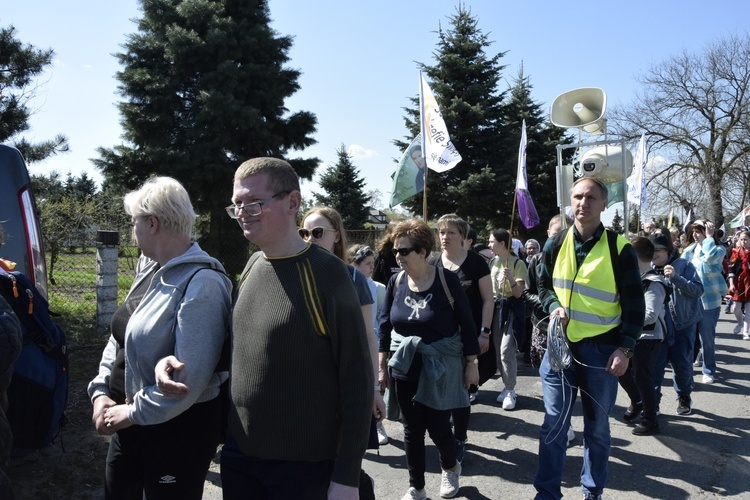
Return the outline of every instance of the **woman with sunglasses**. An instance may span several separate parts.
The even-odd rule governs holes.
[[[400,222],[394,227],[391,239],[396,259],[402,271],[390,279],[379,327],[379,360],[382,374],[389,367],[404,424],[404,444],[411,486],[402,500],[425,499],[425,431],[429,433],[439,452],[442,471],[440,494],[442,498],[451,498],[458,493],[461,465],[456,459],[455,439],[450,424],[451,410],[469,406],[468,388],[479,382],[478,362],[479,346],[470,305],[459,279],[455,274],[429,264],[427,260],[435,246],[435,237],[431,228],[421,220],[411,219]],[[392,350],[393,354],[389,362],[388,355]]]
[[[372,319],[374,332],[377,338],[378,326],[378,319],[384,303],[385,298],[386,288],[382,283],[376,282],[372,279],[375,259],[375,252],[371,247],[360,244],[356,244],[349,247],[348,252],[348,262],[365,276],[371,295],[374,300],[372,311]],[[387,444],[389,439],[382,421],[378,421],[377,426],[378,442],[381,446]]]
[[[470,228],[468,223],[455,214],[447,214],[440,217],[437,223],[442,254],[432,256],[427,260],[430,264],[446,269],[456,274],[468,298],[474,321],[480,349],[479,364],[480,385],[494,376],[497,369],[494,347],[491,336],[491,328],[494,309],[494,301],[490,271],[487,261],[477,253],[467,250],[464,244],[470,233]],[[456,459],[462,463],[464,453],[471,410],[470,406],[454,409],[452,413],[456,443]],[[478,388],[475,384],[469,390],[470,401],[474,401]]]
[[[329,251],[346,262],[347,237],[340,214],[334,209],[329,207],[318,207],[310,210],[304,214],[299,232],[300,236],[309,243],[316,244]],[[377,367],[377,342],[372,319],[372,306],[374,302],[365,276],[349,264],[350,273],[359,297],[362,312],[368,334],[371,356],[376,379],[378,378]],[[381,393],[381,385],[376,383],[373,407],[373,422],[368,449],[377,448],[379,441],[376,428],[385,416],[385,405]]]

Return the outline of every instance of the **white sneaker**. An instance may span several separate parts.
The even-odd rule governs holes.
[[[426,500],[427,498],[425,489],[419,490],[413,487],[410,487],[406,494],[402,498],[401,500]]]
[[[502,403],[502,408],[505,410],[512,410],[516,407],[517,397],[515,391],[508,391],[508,392]]]
[[[702,382],[705,384],[710,384],[714,383],[714,376],[712,375],[707,374],[703,374]]]
[[[377,425],[378,444],[383,445],[388,444],[389,438],[382,422],[378,422]]]
[[[453,498],[458,493],[459,487],[459,479],[461,471],[461,465],[458,461],[453,471],[447,470],[442,471],[440,491],[440,496],[443,498]]]
[[[744,341],[745,340],[750,340],[750,332],[744,332],[742,337]]]
[[[497,400],[498,403],[503,403],[509,391],[506,389],[508,388],[504,388],[502,392],[498,395]]]
[[[741,333],[743,328],[743,324],[741,323],[737,323],[733,330],[733,332],[736,336],[737,335]]]
[[[567,442],[568,446],[574,439],[575,441],[575,433],[572,428],[573,427],[569,427],[567,435]]]

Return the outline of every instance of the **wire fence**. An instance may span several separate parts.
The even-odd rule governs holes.
[[[71,336],[76,339],[92,334],[96,329],[97,299],[97,254],[95,245],[68,248],[58,253],[54,268],[50,269],[48,290],[50,310],[60,318]],[[118,252],[118,305],[122,304],[134,280],[139,254],[138,248],[129,243],[120,244]],[[363,244],[373,247],[382,234],[382,230],[346,231],[350,244]],[[248,256],[238,255],[241,270]],[[251,248],[251,253],[258,248]]]

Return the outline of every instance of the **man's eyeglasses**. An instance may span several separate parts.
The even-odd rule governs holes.
[[[261,215],[263,210],[262,207],[267,203],[278,196],[285,195],[292,191],[285,190],[277,193],[263,200],[243,205],[231,205],[226,207],[225,209],[228,215],[233,219],[238,219],[242,216],[241,212],[244,211],[247,216],[257,216]]]
[[[403,257],[408,255],[416,249],[413,247],[395,248],[395,246],[392,250],[392,251],[394,255],[398,255]]]
[[[307,240],[311,237],[316,240],[320,240],[324,235],[325,231],[337,232],[336,230],[319,226],[311,229],[299,228],[298,231],[299,236],[306,240]]]

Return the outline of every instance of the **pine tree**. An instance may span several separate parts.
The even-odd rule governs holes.
[[[57,135],[54,139],[32,144],[27,139],[17,136],[30,128],[28,122],[32,112],[29,108],[29,102],[35,97],[37,88],[33,81],[44,72],[45,68],[51,65],[54,52],[50,49],[40,50],[31,45],[23,45],[15,36],[15,27],[0,28],[0,143],[9,142],[20,151],[28,162],[37,162],[57,153],[68,150],[67,138],[63,135]]]
[[[456,167],[444,173],[428,172],[427,178],[428,218],[451,212],[459,214],[480,232],[509,219],[512,200],[511,194],[515,180],[515,171],[502,171],[500,159],[505,154],[512,154],[500,147],[508,131],[502,120],[502,104],[505,93],[498,90],[504,66],[499,63],[505,52],[488,57],[486,51],[492,43],[478,27],[478,20],[461,4],[450,19],[451,28],[446,31],[439,28],[435,66],[419,65],[436,97],[449,131],[450,137],[463,159]],[[419,131],[419,97],[411,99],[414,108],[405,108],[406,114],[404,118],[408,133],[404,141],[395,139],[394,143],[403,150]],[[403,204],[416,213],[422,213],[422,197],[416,197]]]
[[[143,17],[138,21],[138,32],[129,36],[124,51],[116,56],[124,67],[117,76],[124,101],[119,104],[124,132],[124,143],[111,149],[99,148],[100,159],[95,161],[109,183],[132,189],[153,174],[173,176],[185,185],[198,212],[211,215],[201,244],[205,249],[222,260],[230,273],[244,265],[246,244],[238,236],[236,223],[229,219],[223,209],[231,195],[231,178],[241,162],[252,157],[269,156],[286,158],[302,178],[311,179],[319,160],[286,157],[294,150],[300,150],[315,143],[311,135],[316,129],[317,118],[311,113],[303,111],[292,113],[285,107],[285,100],[299,89],[299,71],[285,67],[293,38],[277,34],[270,26],[270,14],[266,0],[235,1],[231,0],[142,0]]]
[[[614,215],[610,226],[612,230],[618,233],[622,233],[623,229],[623,228],[622,224],[624,220],[622,216],[620,215],[618,210],[615,210],[615,215]]]
[[[368,206],[369,196],[364,192],[365,181],[360,176],[359,170],[353,164],[344,144],[337,150],[338,160],[336,164],[328,167],[321,176],[319,184],[328,194],[315,194],[316,203],[336,209],[341,214],[345,229],[359,229],[363,227],[368,217]]]

